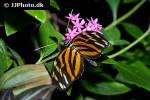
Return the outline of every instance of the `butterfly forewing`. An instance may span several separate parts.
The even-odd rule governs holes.
[[[96,58],[100,56],[102,51],[106,48],[107,48],[109,44],[107,40],[106,40],[102,34],[95,32],[84,32],[80,34],[75,37],[72,41],[72,43],[74,46],[82,55],[92,59],[92,58]]]
[[[55,85],[56,85],[59,90],[64,90],[68,88],[68,86],[82,74],[84,68],[83,67],[83,59],[81,55],[74,49],[71,46],[67,48],[62,51],[58,56],[54,62],[54,65],[51,72],[52,80]]]

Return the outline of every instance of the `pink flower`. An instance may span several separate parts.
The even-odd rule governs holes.
[[[95,31],[99,33],[102,33],[100,31],[102,27],[98,22],[98,21],[97,17],[94,21],[92,17],[91,16],[91,20],[86,19],[89,21],[88,24],[85,24],[85,28],[83,29],[84,33],[86,31]]]
[[[91,22],[95,28],[95,31],[99,32],[101,29],[102,27],[103,26],[98,23],[98,21],[97,17],[94,21],[92,17],[91,16]]]
[[[85,24],[85,20],[83,18],[80,23],[78,18],[76,21],[72,21],[73,25],[74,25],[73,28],[78,30],[78,32],[82,32],[82,28],[84,28],[83,25]]]
[[[68,31],[65,35],[65,37],[63,37],[63,40],[67,40],[71,42],[72,39],[78,34],[80,33],[76,31],[78,30],[76,29],[70,30],[72,29],[68,28]]]
[[[78,19],[82,19],[80,18],[79,17],[80,14],[79,13],[76,15],[74,14],[70,14],[69,12],[69,16],[66,16],[66,18],[71,19],[69,20],[74,21]]]
[[[96,28],[95,27],[91,22],[90,20],[88,24],[85,24],[85,28],[84,31],[92,31]]]
[[[68,31],[65,35],[65,37],[63,37],[63,40],[73,41],[71,40],[77,35],[83,32],[90,31],[95,31],[102,34],[100,31],[102,27],[103,26],[98,23],[98,19],[96,18],[97,19],[93,19],[91,16],[91,20],[87,19],[88,23],[86,23],[84,19],[79,18],[79,14],[80,16],[79,12],[77,15],[73,14],[70,14],[69,12],[69,16],[66,16],[66,18],[70,19],[73,25],[73,29],[72,30],[69,28],[68,27]]]
[[[69,40],[70,42],[71,38],[69,33],[66,33],[64,38],[64,36],[63,35],[63,40]]]

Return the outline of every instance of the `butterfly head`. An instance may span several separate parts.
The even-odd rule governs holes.
[[[69,46],[71,44],[69,40],[64,40],[63,44],[66,46]]]

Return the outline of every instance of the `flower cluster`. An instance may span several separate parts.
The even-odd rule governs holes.
[[[80,18],[79,17],[80,14],[79,13],[75,15],[76,14],[70,14],[69,12],[69,16],[66,16],[66,18],[67,18],[71,21],[73,25],[73,29],[68,28],[67,30],[68,30],[66,34],[65,33],[65,37],[63,37],[63,40],[67,40],[70,41],[77,35],[83,32],[88,31],[95,31],[102,34],[100,31],[102,27],[103,26],[98,23],[98,19],[96,18],[97,19],[93,19],[91,16],[91,20],[87,19],[86,21],[84,19]],[[87,21],[87,23],[85,22]]]

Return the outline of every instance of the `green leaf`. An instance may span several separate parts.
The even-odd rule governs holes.
[[[114,95],[123,94],[131,90],[130,88],[123,84],[118,82],[102,82],[96,83],[94,84],[87,81],[86,80],[82,80],[81,83],[82,86],[87,90],[91,92],[96,94],[109,95]]]
[[[106,0],[106,1],[110,7],[112,11],[113,15],[113,21],[117,19],[117,15],[118,9],[120,2],[120,0]]]
[[[112,59],[109,58],[105,60],[100,63],[109,64],[119,64],[117,62]]]
[[[12,58],[7,55],[7,66],[6,70],[8,70],[11,66],[13,64],[14,60],[12,60]]]
[[[24,64],[24,63],[19,54],[9,47],[7,48],[11,51],[10,52],[15,60],[16,60],[19,66]]]
[[[131,52],[132,51],[126,52],[120,55],[121,58],[125,58],[126,60],[124,61],[128,62],[127,61],[131,62],[133,60],[134,61],[138,59],[144,60],[143,59],[145,59],[143,58],[147,56],[143,53],[145,52],[141,52],[143,51],[139,48],[135,48],[135,50],[134,50]],[[142,57],[142,59],[140,58]]]
[[[150,69],[148,69],[141,61],[137,61],[132,64],[124,64],[120,63],[122,64],[116,62],[116,64],[115,64],[117,69],[119,72],[124,78],[125,79],[134,84],[145,89],[150,91],[150,84],[149,86],[150,80]]]
[[[143,33],[141,29],[136,25],[131,23],[122,23],[122,25],[127,32],[133,37],[136,39],[137,39],[143,35]],[[146,43],[145,39],[144,39],[140,42],[143,43],[144,46]]]
[[[50,5],[57,9],[58,10],[60,10],[59,6],[56,1],[52,0],[50,0]]]
[[[134,84],[129,81],[125,79],[124,78],[120,73],[116,76],[116,80],[122,83],[130,85],[130,86]]]
[[[10,56],[11,56],[9,52],[7,50],[7,46],[3,40],[1,38],[0,41],[0,77],[1,75],[1,70],[2,72],[8,70],[12,64],[13,62],[13,61]],[[2,68],[1,69],[1,67],[2,67]]]
[[[59,43],[61,42],[62,44],[62,35],[60,33],[56,32],[56,31],[52,25],[49,21],[44,22],[46,23],[41,24],[40,28],[39,29],[39,36],[40,42],[42,46],[46,46],[46,47],[42,49],[41,54],[41,58],[43,58],[49,55],[56,50],[57,46],[57,43],[52,39],[55,38],[57,39]]]
[[[1,91],[0,96],[0,100],[10,100],[14,100],[14,97],[12,89],[8,89],[8,90]],[[11,98],[12,99],[10,99],[10,98]]]
[[[105,72],[103,72],[99,74],[103,77],[101,78],[104,78],[106,80],[111,81],[115,81],[115,80],[112,75],[109,74]]]
[[[84,100],[96,100],[96,99],[89,97],[85,97]]]
[[[126,40],[120,39],[121,40],[117,40],[114,44],[115,45],[127,45],[131,43]]]
[[[40,65],[33,64],[29,65],[24,65],[17,67],[14,68],[10,70],[6,73],[0,78],[0,90],[5,89],[9,89],[15,87],[13,91],[14,91],[15,95],[20,93],[21,92],[30,88],[31,88],[42,85],[51,84],[51,79],[48,72],[47,71],[45,67],[46,66]]]
[[[136,60],[129,65],[134,66],[140,66],[144,68],[145,67],[147,67],[142,61]]]
[[[54,61],[49,61],[51,62],[44,63],[44,64],[49,72],[51,72],[51,70],[54,64]]]
[[[46,32],[44,33],[48,34],[49,37],[53,37],[57,39],[59,43],[62,43],[62,37],[63,35],[56,31],[52,24],[47,20],[45,23],[41,24],[39,31],[40,32]]]
[[[46,28],[48,29],[44,31],[47,32],[48,32],[49,36],[52,37],[56,38],[60,44],[62,43],[63,39],[62,40],[63,35],[55,30],[55,29],[51,23],[47,20],[44,24],[45,28]],[[41,25],[41,27],[42,27],[42,26]]]
[[[54,92],[55,88],[53,85],[43,85],[41,86],[35,87],[27,90],[17,96],[16,96],[15,100],[51,100],[52,93]]]
[[[0,27],[4,27],[4,21],[2,13],[0,16]]]
[[[104,50],[102,53],[103,54],[108,53],[114,49],[112,45],[111,44],[105,49]]]
[[[105,49],[104,50],[102,53],[103,54],[107,53],[113,50],[113,46],[111,44]],[[110,38],[108,33],[106,32],[104,28],[102,28],[101,31],[106,39],[107,40],[109,41]]]
[[[81,93],[77,93],[79,94],[75,97],[75,100],[86,100],[84,99],[83,98],[83,97]]]
[[[120,32],[118,28],[116,27],[111,28],[107,33],[106,31],[105,35],[109,42],[113,45],[115,44],[115,42],[119,40],[121,36],[120,37]]]
[[[144,57],[142,57],[141,61],[145,64],[149,66],[150,66],[150,56],[148,55],[144,55]]]
[[[99,74],[103,71],[98,67],[92,68],[94,67],[89,65],[86,67],[85,66],[85,70],[90,73],[95,74]]]
[[[8,36],[17,32],[22,29],[29,24],[32,23],[32,19],[31,21],[30,16],[27,16],[24,12],[17,10],[18,11],[13,10],[9,11],[11,10],[5,10],[4,13],[4,22],[6,35]]]
[[[39,21],[43,23],[46,21],[46,11],[44,10],[24,10],[25,12]]]
[[[68,96],[70,96],[72,91],[72,87],[71,87],[66,91],[68,92],[66,92]]]
[[[0,40],[0,77],[3,73],[4,75],[4,71],[5,72],[7,68],[7,63],[8,65],[7,61],[7,58],[6,51],[7,53],[6,46],[5,42],[1,39]]]
[[[141,0],[123,0],[123,3],[127,4],[128,3],[133,3]]]

